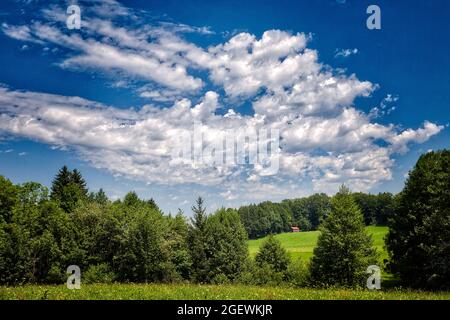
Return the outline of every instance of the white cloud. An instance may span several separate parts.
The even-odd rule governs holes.
[[[398,133],[395,127],[371,123],[368,117],[352,108],[344,108],[337,118],[326,118],[317,116],[306,116],[293,121],[289,124],[277,121],[265,122],[260,115],[228,117],[214,114],[218,104],[218,95],[214,92],[207,92],[202,100],[194,106],[186,99],[176,102],[172,107],[163,109],[147,105],[138,111],[131,109],[119,109],[103,105],[77,97],[69,97],[0,88],[0,133],[24,137],[57,146],[75,149],[83,159],[90,161],[94,167],[108,170],[116,175],[146,182],[165,184],[195,184],[222,188],[221,195],[228,199],[241,199],[247,193],[241,193],[243,189],[257,188],[260,196],[271,194],[281,196],[290,190],[286,182],[294,177],[300,181],[311,181],[315,191],[330,191],[343,182],[358,189],[368,189],[381,181],[390,179],[393,162],[391,155],[395,152],[404,152],[410,142],[422,143],[443,128],[426,121],[424,127],[417,130],[409,129]],[[276,176],[266,177],[255,168],[233,164],[217,166],[179,162],[172,158],[173,148],[182,148],[180,136],[191,131],[193,121],[202,121],[204,135],[208,141],[226,130],[238,130],[242,128],[279,128],[283,140],[279,172]],[[381,148],[375,142],[379,138],[390,145]],[[315,150],[322,150],[321,154],[315,154]],[[250,196],[257,198],[256,192]]]
[[[378,86],[368,81],[361,81],[353,74],[347,75],[318,61],[318,51],[307,48],[310,36],[302,33],[293,34],[278,30],[267,30],[259,40],[255,35],[245,32],[238,33],[222,43],[204,49],[180,37],[185,32],[209,33],[207,29],[174,24],[141,25],[135,12],[128,12],[115,1],[110,0],[105,6],[100,1],[93,7],[101,14],[100,18],[86,19],[81,33],[63,34],[54,24],[62,19],[58,11],[47,12],[46,17],[53,23],[35,22],[26,27],[1,25],[5,34],[18,40],[58,46],[69,56],[59,64],[66,68],[86,68],[114,74],[117,86],[125,88],[138,78],[137,94],[152,102],[137,109],[121,109],[80,98],[27,91],[21,91],[0,87],[0,135],[24,137],[65,149],[73,149],[96,168],[105,169],[117,176],[158,184],[214,187],[225,200],[246,202],[252,199],[284,198],[301,193],[307,188],[317,191],[333,192],[343,182],[358,190],[367,190],[383,181],[392,179],[393,154],[407,152],[410,143],[423,143],[444,128],[426,120],[422,128],[401,130],[397,125],[376,123],[374,113],[365,114],[354,105],[356,97],[369,97]],[[179,137],[190,133],[194,122],[200,122],[205,141],[211,144],[227,130],[236,132],[242,129],[278,129],[281,137],[280,170],[275,176],[266,176],[258,166],[229,164],[212,166],[200,163],[188,163],[171,158],[174,148],[181,149],[184,143]],[[233,102],[248,101],[255,112],[249,116],[237,112]],[[109,17],[131,17],[130,27],[117,27]],[[378,107],[386,111],[399,98],[389,94]],[[211,85],[215,90],[205,92],[205,84]],[[357,49],[349,49],[351,54],[357,54]],[[218,110],[229,110],[222,116]],[[125,77],[117,81],[117,74]],[[108,9],[108,3],[116,9]]]
[[[355,55],[359,52],[357,48],[353,48],[355,49],[336,49],[335,53],[335,57],[341,57],[345,58],[351,56],[351,55]]]

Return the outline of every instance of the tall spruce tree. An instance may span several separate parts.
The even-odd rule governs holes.
[[[369,265],[376,264],[377,258],[376,249],[373,248],[373,242],[371,236],[366,233],[361,212],[347,187],[341,186],[339,191],[332,200],[332,210],[330,214],[320,227],[321,234],[318,239],[317,247],[314,250],[314,255],[311,262],[311,274],[313,282],[319,286],[335,286],[354,287],[363,286],[367,277],[366,270]]]
[[[403,190],[399,195],[397,207],[395,213],[391,216],[389,233],[386,240],[387,248],[390,254],[392,271],[397,274],[406,285],[422,288],[445,289],[450,289],[450,150],[432,152],[422,155],[409,175]]]
[[[189,231],[188,241],[190,249],[190,253],[192,265],[192,274],[191,272],[192,277],[195,282],[200,283],[205,282],[208,270],[206,258],[205,235],[205,228],[207,217],[206,210],[204,206],[204,202],[202,198],[198,197],[196,201],[196,206],[191,207],[194,214],[191,220],[191,225]]]
[[[71,212],[75,207],[78,201],[87,198],[88,191],[86,187],[86,183],[81,174],[76,168],[71,172],[65,164],[59,171],[54,179],[52,183],[51,194],[51,199],[58,202],[61,208],[66,212]]]
[[[63,192],[64,187],[68,186],[71,182],[72,173],[70,171],[66,165],[64,165],[59,171],[55,177],[52,183],[51,192],[51,199],[54,200],[61,200],[61,199]]]
[[[71,182],[79,187],[81,192],[84,196],[87,196],[88,191],[86,185],[86,183],[80,172],[76,169],[75,168],[72,172],[71,177]]]

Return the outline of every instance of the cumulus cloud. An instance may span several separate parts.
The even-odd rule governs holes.
[[[340,183],[345,183],[357,190],[367,190],[381,182],[392,178],[393,154],[407,152],[410,143],[422,143],[443,130],[442,126],[426,121],[421,128],[401,130],[398,125],[377,123],[373,113],[366,114],[354,105],[356,97],[369,97],[378,86],[353,74],[347,75],[321,63],[316,50],[308,48],[309,35],[269,29],[259,38],[248,32],[240,32],[224,42],[204,48],[184,39],[181,34],[188,32],[210,34],[209,30],[170,23],[139,24],[137,14],[119,6],[113,10],[98,2],[93,8],[101,14],[86,20],[81,33],[65,33],[54,25],[63,19],[56,9],[45,16],[52,22],[35,21],[28,26],[1,26],[4,34],[21,41],[55,45],[66,51],[67,55],[59,65],[64,68],[89,68],[128,76],[120,80],[121,88],[137,78],[140,82],[136,94],[152,103],[133,109],[122,109],[77,97],[72,97],[0,87],[0,137],[18,136],[42,142],[58,148],[72,149],[95,167],[135,180],[168,185],[191,185],[214,187],[223,198],[232,201],[281,198],[297,194],[307,186],[315,191],[334,192]],[[174,152],[186,147],[182,137],[192,134],[194,124],[199,125],[205,149],[212,155],[213,147],[226,132],[277,130],[280,136],[279,150],[272,150],[279,158],[279,172],[269,176],[260,165],[229,163],[210,164],[173,158]],[[132,18],[135,23],[126,28],[116,26],[110,17]],[[252,114],[237,113],[234,103],[243,101],[252,105]],[[389,94],[379,107],[383,110],[398,98]],[[248,148],[257,148],[256,142],[248,141]],[[245,150],[236,156],[245,158]],[[110,0],[110,6],[119,5]]]

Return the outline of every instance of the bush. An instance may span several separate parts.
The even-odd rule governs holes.
[[[108,264],[104,263],[103,264],[95,265],[89,267],[86,272],[85,272],[81,274],[82,278],[82,282],[87,284],[96,283],[112,283],[116,280],[116,276]]]
[[[286,281],[291,285],[295,287],[303,287],[307,286],[310,282],[310,278],[309,263],[308,263],[301,259],[296,259],[290,263],[286,273]]]

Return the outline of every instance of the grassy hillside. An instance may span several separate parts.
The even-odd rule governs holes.
[[[288,252],[293,259],[299,258],[308,259],[312,257],[313,250],[316,245],[319,231],[308,231],[310,232],[288,233],[284,233],[275,235],[275,238],[279,240],[283,246]],[[384,237],[388,231],[387,227],[370,226],[365,228],[369,234],[371,234],[374,241],[374,245],[381,254],[381,260],[387,258],[387,254],[384,248]],[[250,256],[254,257],[258,251],[260,246],[265,240],[265,238],[254,240],[248,240]]]
[[[121,299],[152,300],[156,299],[167,300],[177,299],[198,300],[204,299],[213,300],[222,300],[239,299],[250,300],[254,299],[273,300],[282,299],[291,300],[334,299],[338,300],[347,299],[363,300],[372,299],[402,300],[407,299],[450,299],[450,292],[428,292],[405,290],[384,290],[380,291],[335,289],[320,289],[248,286],[240,285],[205,285],[183,284],[110,284],[82,285],[80,290],[69,290],[64,285],[54,286],[47,285],[43,286],[31,285],[12,287],[0,287],[0,299],[34,299],[38,300],[45,299],[59,300],[74,299]]]

